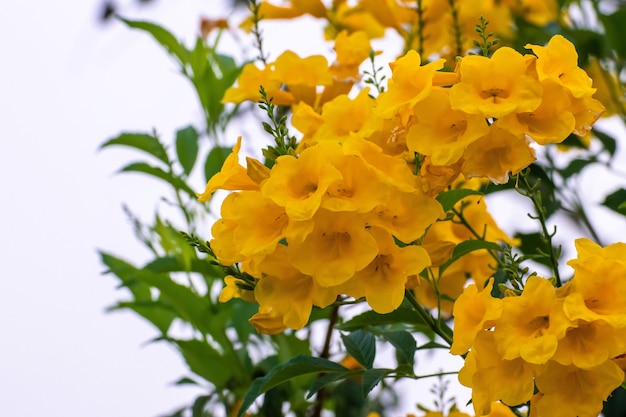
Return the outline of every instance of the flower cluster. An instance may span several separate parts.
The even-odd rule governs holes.
[[[293,125],[304,134],[294,154],[279,156],[271,169],[249,158],[246,169],[238,163],[239,142],[220,173],[210,180],[199,200],[206,201],[216,189],[236,190],[222,203],[222,217],[213,227],[211,244],[219,262],[226,265],[237,263],[256,281],[246,283],[261,308],[252,321],[259,331],[273,333],[288,327],[298,329],[306,325],[312,306],[325,307],[342,295],[365,299],[377,313],[391,312],[401,304],[406,288],[415,288],[423,269],[432,266],[425,276],[431,285],[415,289],[422,304],[450,312],[451,302],[441,303],[441,289],[451,301],[461,293],[468,275],[480,282],[491,274],[484,252],[470,255],[440,276],[436,268],[448,259],[455,244],[472,237],[456,230],[451,222],[437,222],[444,214],[435,197],[463,178],[480,177],[502,184],[535,160],[528,138],[539,144],[560,142],[571,133],[585,134],[603,107],[592,98],[591,80],[576,64],[577,56],[572,43],[556,35],[546,47],[528,45],[536,55],[522,55],[507,47],[499,48],[492,57],[467,56],[460,59],[455,72],[443,72],[443,59],[422,66],[420,56],[413,50],[391,64],[392,74],[387,90],[374,97],[366,87],[352,99],[331,85],[343,83],[331,74],[333,68],[353,68],[365,55],[365,47],[358,53],[346,54],[347,45],[368,43],[356,33],[337,40],[338,62],[331,67],[323,57],[300,58],[288,52],[262,70],[252,66],[246,67],[237,86],[227,91],[224,101],[255,100],[259,94],[252,91],[255,83],[267,83],[266,91],[276,102],[293,107]],[[511,242],[492,220],[480,199],[475,201],[468,213],[475,212],[475,229],[488,232],[484,239]],[[228,294],[239,295],[234,287],[244,285],[231,279]]]
[[[363,32],[371,39],[384,37],[387,29],[393,30],[405,40],[406,48],[418,50],[427,56],[434,54],[451,57],[473,47],[472,39],[475,35],[474,26],[481,15],[494,24],[492,28],[500,37],[509,38],[513,35],[514,18],[519,18],[538,25],[545,25],[557,18],[557,3],[553,1],[523,0],[489,1],[474,2],[467,0],[373,0],[360,0],[352,2],[345,0],[334,0],[329,8],[320,0],[283,2],[279,5],[269,1],[264,1],[259,4],[259,15],[266,19],[290,19],[304,15],[308,15],[326,21],[325,35],[326,39],[334,39],[337,35],[346,30],[350,33]],[[243,28],[250,28],[252,23],[251,18],[242,24]]]
[[[568,262],[574,269],[573,279],[556,289],[550,280],[534,276],[529,277],[521,294],[510,290],[503,299],[491,297],[493,279],[483,289],[471,284],[457,300],[454,307],[455,329],[451,354],[467,354],[464,367],[459,374],[460,383],[472,388],[472,401],[477,414],[487,414],[492,401],[499,400],[511,406],[531,402],[531,416],[577,416],[597,415],[602,408],[602,401],[624,381],[624,372],[618,360],[626,351],[626,244],[618,243],[603,248],[586,239],[577,239],[578,258]]]

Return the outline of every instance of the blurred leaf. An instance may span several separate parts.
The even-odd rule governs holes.
[[[223,356],[215,349],[203,341],[193,339],[191,340],[172,340],[179,348],[183,356],[191,371],[213,384],[218,388],[223,388],[231,377],[235,377],[236,364],[232,363],[227,357]]]
[[[425,325],[424,319],[416,312],[413,309],[401,307],[389,313],[383,315],[370,310],[363,313],[338,326],[340,330],[350,331],[358,329],[366,328],[369,326],[385,325],[401,323],[406,323],[420,325]]]
[[[199,145],[198,143],[199,135],[195,128],[192,126],[188,126],[176,132],[176,148],[178,160],[183,168],[185,175],[189,175],[193,168],[197,158]]]
[[[346,372],[348,369],[341,365],[323,358],[304,356],[297,356],[286,363],[281,364],[275,367],[265,376],[254,380],[244,398],[238,413],[238,417],[243,417],[248,408],[253,404],[257,397],[271,389],[294,378],[304,375],[323,373],[335,373]]]
[[[132,28],[141,30],[148,33],[171,54],[177,58],[182,63],[188,62],[189,52],[169,31],[158,25],[150,22],[142,21],[136,21],[120,18],[120,20]]]
[[[198,382],[189,377],[183,377],[173,383],[175,384],[173,385],[199,385]]]
[[[593,135],[599,139],[603,145],[604,149],[608,152],[611,157],[613,157],[616,151],[617,147],[617,140],[608,134],[599,130],[594,127],[593,131]]]
[[[598,161],[594,157],[590,157],[585,159],[575,159],[571,161],[568,166],[559,171],[564,179],[567,179],[571,177],[580,173],[585,167]]]
[[[205,410],[207,405],[211,399],[211,395],[202,395],[197,397],[194,402],[191,408],[192,413],[192,417],[206,417]]]
[[[626,189],[622,188],[608,195],[602,205],[622,215],[626,215],[626,209],[625,205],[626,201]]]
[[[108,308],[107,311],[113,311],[123,309],[130,309],[157,327],[162,334],[166,335],[173,321],[177,317],[168,306],[160,301],[122,301],[113,306]]]
[[[360,329],[355,331],[354,331],[347,335],[341,335],[341,337],[348,353],[362,365],[366,368],[372,368],[376,353],[376,347],[375,338],[372,333]]]
[[[532,260],[552,268],[551,257],[544,255],[550,252],[545,239],[539,231],[534,233],[516,233],[514,237],[520,241],[518,248],[523,254],[525,256],[530,257]],[[554,253],[559,253],[555,251]]]
[[[466,240],[468,241],[463,241],[456,245],[453,251],[451,259],[449,260],[439,267],[439,274],[442,275],[444,270],[460,258],[474,251],[483,250],[483,249],[498,252],[503,249],[496,243],[482,240]]]
[[[150,134],[138,133],[123,133],[118,136],[109,140],[101,145],[100,149],[114,145],[125,146],[137,149],[146,152],[167,164],[169,160],[165,148],[158,138]]]
[[[232,147],[216,146],[211,149],[208,155],[205,164],[205,178],[207,182],[217,173],[221,170],[225,160],[232,151]]]
[[[108,270],[104,272],[112,273],[118,277],[122,281],[123,285],[129,289],[137,301],[152,301],[150,288],[137,277],[139,269],[127,262],[110,254],[100,251],[99,252],[102,263],[108,267]]]
[[[464,198],[471,195],[482,195],[481,192],[469,189],[462,189],[457,189],[441,192],[436,198],[443,208],[444,212],[448,212],[450,210],[460,201]]]
[[[383,338],[390,342],[396,350],[398,358],[399,364],[409,364],[412,368],[414,364],[415,354],[417,349],[417,345],[414,337],[408,331],[394,331],[390,332],[386,332],[382,334]]]
[[[169,273],[174,272],[185,272],[186,268],[185,265],[181,264],[175,256],[165,256],[154,259],[143,267],[149,270],[155,272]],[[195,258],[197,259],[192,259],[189,270],[192,272],[196,272],[206,276],[222,277],[224,274],[218,269],[213,267],[205,260]]]
[[[379,384],[382,379],[390,373],[394,371],[390,369],[368,369],[363,373],[362,378],[362,382],[363,396],[366,397],[372,390],[375,386]]]
[[[175,256],[180,264],[184,267],[184,272],[191,272],[191,265],[193,260],[197,258],[195,249],[190,245],[188,243],[179,232],[179,231],[168,224],[163,223],[158,215],[157,215],[154,229],[160,238],[161,247],[165,250],[167,254]]]
[[[617,11],[610,15],[601,15],[599,16],[605,30],[605,38],[611,46],[613,51],[615,51],[620,58],[625,59],[626,57],[626,38],[624,35],[624,22],[626,22],[626,7],[620,7]]]
[[[167,172],[160,168],[152,166],[143,162],[136,162],[128,165],[117,172],[134,172],[143,173],[163,180],[172,185],[175,189],[183,191],[195,200],[197,197],[194,191],[181,179]]]

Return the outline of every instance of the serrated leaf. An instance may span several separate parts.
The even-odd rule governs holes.
[[[121,18],[120,20],[132,28],[141,30],[149,34],[171,54],[177,58],[182,65],[188,61],[189,51],[178,41],[174,35],[164,28],[156,24],[145,21],[137,21]]]
[[[191,198],[195,199],[196,195],[194,191],[181,179],[169,173],[158,167],[152,166],[144,162],[135,162],[129,164],[118,171],[119,173],[124,172],[132,172],[143,173],[165,181],[175,188],[175,189],[183,191],[188,194]]]
[[[124,146],[129,147],[143,151],[155,157],[166,164],[168,163],[168,157],[164,146],[155,136],[143,133],[123,133],[118,136],[107,141],[100,146],[100,149],[112,146]]]
[[[626,205],[625,207],[626,199],[626,189],[622,188],[614,192],[607,196],[602,204],[606,207],[622,215],[626,215]]]
[[[469,189],[465,189],[461,188],[442,192],[436,198],[443,208],[444,212],[447,212],[451,209],[460,201],[464,198],[473,195],[482,195],[482,193],[478,191]]]
[[[207,182],[217,173],[221,170],[225,160],[232,151],[232,148],[228,147],[220,146],[216,146],[211,149],[206,159],[204,168],[205,178]]]
[[[407,363],[412,366],[414,365],[415,353],[417,349],[417,345],[414,337],[408,331],[394,331],[390,332],[386,332],[382,334],[383,338],[391,343],[397,351],[399,364]]]
[[[366,328],[370,326],[386,325],[390,324],[405,323],[419,325],[424,325],[426,324],[423,318],[413,310],[408,308],[401,307],[389,313],[385,314],[377,313],[373,311],[367,311],[338,326],[339,330],[352,331],[358,329]]]
[[[199,134],[193,126],[188,126],[182,129],[181,129],[176,132],[176,148],[178,160],[183,168],[185,175],[189,175],[193,168],[197,158],[199,146]]]
[[[362,382],[363,396],[366,397],[372,390],[375,386],[379,384],[382,379],[393,370],[389,369],[380,369],[369,369],[364,372],[362,376]]]
[[[323,358],[304,356],[300,355],[283,364],[276,366],[265,376],[254,380],[244,397],[237,416],[243,417],[248,409],[258,397],[269,390],[294,378],[305,375],[324,373],[335,373],[348,371],[348,369],[341,365]]]
[[[376,353],[376,347],[375,338],[373,334],[364,330],[359,329],[347,335],[343,335],[341,336],[347,351],[357,361],[366,368],[372,368]]]
[[[458,243],[453,251],[451,259],[441,265],[439,269],[439,273],[442,274],[445,269],[460,258],[474,251],[481,250],[485,249],[498,252],[503,249],[496,243],[482,240],[468,240]]]

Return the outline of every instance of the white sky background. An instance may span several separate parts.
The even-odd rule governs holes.
[[[180,357],[165,344],[143,344],[156,335],[150,326],[130,312],[104,313],[105,308],[124,296],[124,291],[115,291],[116,279],[103,275],[96,249],[102,249],[137,263],[146,259],[120,207],[123,201],[147,220],[154,214],[162,190],[154,180],[135,174],[114,176],[115,171],[139,155],[122,148],[96,152],[101,143],[123,131],[149,131],[155,127],[168,142],[176,129],[191,123],[201,128],[202,116],[193,91],[166,54],[150,37],[114,22],[104,26],[97,24],[101,0],[6,2],[0,9],[0,121],[2,189],[0,227],[2,234],[0,258],[4,266],[0,278],[0,416],[135,417],[155,417],[189,403],[200,391],[168,385],[188,372]],[[119,1],[126,16],[159,22],[189,44],[195,37],[199,16],[222,17],[226,8],[220,0],[157,0],[153,6],[138,7],[132,0]],[[599,204],[606,193],[626,184],[626,178],[607,175],[606,169],[594,168],[584,178],[583,185],[590,202]],[[603,208],[591,208],[594,222],[607,221],[598,227],[608,243],[626,237],[626,222]],[[267,45],[305,53],[306,49],[297,37],[286,37],[278,33],[266,33]],[[526,214],[522,212],[508,219],[510,226]],[[620,168],[626,172],[623,148]],[[499,200],[504,212],[511,203]]]

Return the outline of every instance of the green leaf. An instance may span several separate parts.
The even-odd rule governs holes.
[[[580,173],[585,167],[589,165],[597,162],[594,157],[583,159],[575,159],[570,162],[567,167],[560,171],[564,179],[567,179],[571,177]]]
[[[461,188],[442,192],[436,198],[443,208],[444,212],[448,212],[450,210],[460,201],[464,198],[471,195],[482,195],[481,192],[469,189],[465,189]]]
[[[614,192],[607,196],[602,204],[606,207],[622,215],[626,215],[626,189],[622,188]]]
[[[341,373],[349,370],[341,365],[323,358],[313,357],[300,355],[295,357],[286,363],[274,367],[268,374],[261,378],[254,380],[244,397],[238,413],[238,417],[243,417],[245,413],[258,397],[269,390],[294,378],[305,375],[324,373]]]
[[[475,251],[484,249],[498,252],[503,249],[496,243],[482,240],[468,240],[458,243],[453,251],[451,259],[446,262],[440,266],[439,271],[439,275],[443,274],[443,271],[453,263],[463,256]]]
[[[549,248],[543,235],[537,232],[527,234],[521,233],[517,233],[513,236],[520,241],[518,248],[524,255],[529,257],[533,260],[544,265],[551,267],[552,265],[550,257],[545,255],[549,253]]]
[[[143,21],[136,21],[120,18],[120,20],[132,28],[141,30],[149,34],[171,54],[177,58],[182,65],[188,61],[189,51],[176,39],[174,35],[164,28],[154,23]]]
[[[183,377],[174,382],[174,385],[199,385],[198,382],[193,379],[189,377]]]
[[[613,157],[616,151],[617,147],[617,141],[613,137],[606,133],[601,131],[594,127],[592,132],[594,136],[598,138],[603,145],[605,150],[608,152],[611,157]]]
[[[375,337],[372,333],[359,329],[347,335],[341,335],[343,341],[348,353],[362,365],[366,368],[371,368],[375,359],[376,349]]]
[[[220,171],[225,161],[228,156],[232,152],[232,148],[228,147],[220,146],[216,146],[211,149],[208,155],[206,160],[204,169],[205,173],[205,178],[207,182],[217,173]]]
[[[177,131],[176,136],[176,148],[178,160],[183,168],[185,175],[189,175],[193,168],[197,158],[199,146],[199,134],[193,126],[188,126]]]
[[[394,370],[388,369],[376,369],[369,369],[364,372],[362,376],[362,382],[363,396],[366,397],[379,382],[388,374]]]
[[[313,381],[309,387],[307,391],[306,399],[310,398],[321,389],[326,386],[334,382],[345,379],[358,373],[353,371],[347,371],[343,372],[330,373],[320,376]]]
[[[172,340],[179,348],[185,360],[191,371],[213,384],[218,388],[223,388],[231,377],[235,376],[236,365],[223,356],[216,350],[205,342],[198,340]]]
[[[160,168],[152,166],[143,162],[136,162],[128,165],[117,172],[132,172],[143,173],[160,179],[165,181],[174,187],[175,189],[183,191],[195,200],[197,197],[195,193],[182,179],[167,172]]]
[[[152,135],[143,133],[123,133],[118,136],[109,140],[100,146],[100,149],[112,146],[125,146],[137,149],[145,152],[157,158],[161,161],[167,164],[169,160],[165,148],[158,138]]]
[[[389,313],[385,314],[377,313],[373,311],[367,311],[338,326],[339,330],[352,331],[358,329],[366,328],[370,326],[387,325],[401,323],[405,323],[419,325],[426,325],[422,317],[412,309],[401,307]]]
[[[600,19],[603,24],[605,31],[605,36],[618,56],[623,59],[626,58],[626,38],[624,35],[624,23],[626,20],[626,7],[620,7],[617,11],[610,15],[599,15]]]
[[[130,309],[154,325],[164,335],[166,335],[173,321],[177,317],[168,306],[161,301],[145,301],[141,302],[137,301],[122,301],[107,309],[107,311],[112,311],[124,309]]]
[[[383,338],[391,343],[396,350],[399,364],[408,364],[412,366],[414,365],[415,353],[417,349],[417,345],[413,336],[408,331],[393,331],[391,332],[386,332],[382,334]]]
[[[191,417],[204,417],[207,415],[205,411],[213,395],[202,395],[197,397],[194,402],[191,408],[192,413]]]
[[[110,254],[100,251],[99,253],[102,263],[109,268],[105,273],[112,273],[118,277],[122,282],[123,285],[129,289],[137,301],[151,301],[152,299],[149,286],[142,282],[138,278],[138,268],[131,264]]]

